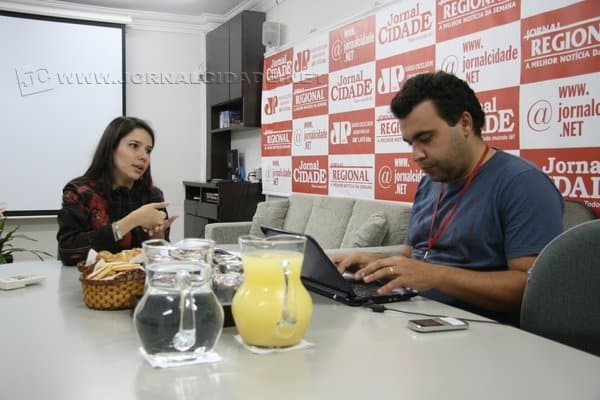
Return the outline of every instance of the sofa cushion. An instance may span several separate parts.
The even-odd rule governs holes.
[[[287,213],[284,224],[284,229],[293,232],[304,233],[309,218],[312,211],[314,201],[319,198],[323,198],[322,196],[301,194],[291,194],[288,199],[289,203],[288,213]]]
[[[411,205],[398,202],[379,200],[369,200],[363,199],[356,201],[354,207],[351,218],[348,224],[342,243],[349,243],[351,237],[373,213],[380,211],[385,213],[387,224],[387,230],[381,245],[385,246],[402,244],[406,237],[411,210]]]
[[[256,211],[253,217],[249,233],[256,236],[265,237],[260,228],[261,225],[282,229],[284,223],[289,204],[289,200],[285,200],[281,200],[262,202],[258,203]]]
[[[345,235],[340,246],[341,248],[364,247],[373,247],[381,245],[387,231],[387,220],[384,212],[381,211],[374,213],[351,235]]]
[[[346,226],[352,214],[355,200],[348,198],[320,197],[314,200],[312,210],[305,228],[304,233],[310,235],[324,248],[339,248],[346,230]]]

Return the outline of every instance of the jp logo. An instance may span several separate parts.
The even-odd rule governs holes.
[[[308,69],[309,64],[310,60],[310,50],[305,50],[300,52],[296,53],[296,55],[294,63],[294,72],[300,72],[305,70]]]
[[[272,115],[276,113],[277,111],[278,101],[278,97],[276,96],[271,96],[273,97],[268,97],[264,109],[265,114],[268,115]]]
[[[351,134],[352,129],[350,121],[341,121],[333,123],[333,128],[330,135],[330,144],[348,144],[348,138]]]
[[[394,93],[398,92],[400,89],[400,84],[405,78],[405,73],[403,65],[399,65],[387,68],[382,68],[380,76],[377,82],[377,91],[379,94]]]

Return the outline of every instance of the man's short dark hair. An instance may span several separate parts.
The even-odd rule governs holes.
[[[451,126],[455,126],[464,111],[468,112],[472,116],[474,129],[477,136],[481,136],[481,132],[484,122],[484,113],[480,103],[474,92],[465,81],[451,74],[441,71],[433,73],[426,73],[415,76],[407,80],[403,87],[394,97],[390,105],[392,113],[399,119],[405,118],[417,105],[426,100],[431,100],[434,105],[439,116]]]

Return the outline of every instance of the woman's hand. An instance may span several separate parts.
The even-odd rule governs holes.
[[[146,230],[154,230],[156,226],[161,227],[165,222],[167,214],[161,209],[165,209],[170,204],[167,202],[159,202],[157,203],[148,203],[131,212],[130,214],[136,223],[136,226],[140,226]]]
[[[166,219],[166,212],[162,210],[170,204],[167,202],[157,202],[145,204],[133,211],[122,219],[117,222],[122,234],[126,234],[135,228],[139,226],[151,236],[155,236],[161,232],[164,234],[164,230],[172,223],[176,216]]]
[[[161,224],[157,225],[156,225],[152,228],[143,228],[144,231],[151,237],[160,238],[164,238],[166,230],[168,229],[174,220],[178,218],[177,214],[176,216],[171,216],[170,218],[163,220]]]

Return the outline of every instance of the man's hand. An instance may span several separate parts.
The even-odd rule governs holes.
[[[336,264],[338,271],[342,273],[351,268],[355,268],[360,270],[368,265],[372,262],[380,258],[386,257],[384,255],[376,253],[362,252],[353,252],[351,253],[345,253],[337,254],[330,256],[330,257],[334,264]]]
[[[404,287],[414,289],[421,291],[437,287],[438,283],[438,277],[440,269],[445,267],[438,266],[402,256],[395,256],[378,259],[371,262],[355,274],[358,279],[362,279],[366,282],[379,281],[388,281],[377,291],[381,294],[385,294],[390,293],[392,289],[399,287]]]

